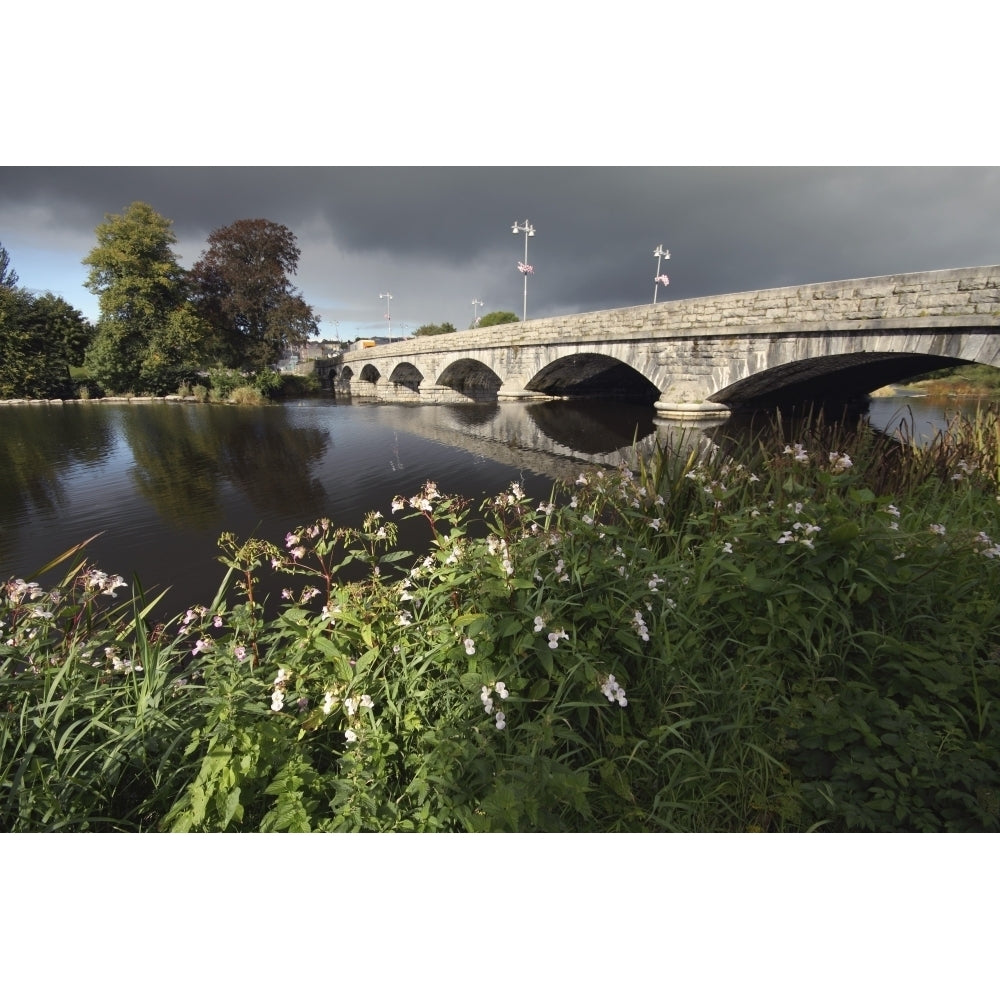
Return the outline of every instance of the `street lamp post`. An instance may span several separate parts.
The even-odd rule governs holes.
[[[384,293],[380,293],[380,299],[386,299],[386,312],[384,317],[387,321],[388,339],[390,343],[392,342],[391,329],[391,312],[390,303],[393,297],[389,292]]]
[[[669,277],[665,274],[661,275],[660,271],[660,267],[662,260],[670,259],[671,255],[670,250],[664,250],[661,243],[654,251],[654,255],[657,259],[657,271],[654,280],[654,293],[653,304],[656,304],[658,288],[660,284],[667,286],[669,283]]]
[[[526,218],[523,224],[516,221],[512,227],[512,233],[516,235],[523,231],[525,235],[525,241],[524,260],[518,262],[517,267],[524,277],[524,292],[522,321],[526,321],[527,317],[526,310],[527,284],[527,279],[528,275],[533,274],[533,268],[528,262],[528,238],[535,236],[535,229]]]
[[[484,306],[484,302],[475,298],[474,298],[471,303],[474,307],[474,320],[473,327],[478,326],[479,319],[478,314],[478,308]]]

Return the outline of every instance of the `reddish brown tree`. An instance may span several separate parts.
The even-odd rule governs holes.
[[[233,366],[257,369],[272,365],[289,349],[300,345],[318,332],[318,317],[292,285],[289,277],[297,271],[299,252],[294,234],[285,226],[261,218],[238,221],[210,233],[207,247],[190,272],[194,301],[201,316],[211,324],[217,338],[220,360]]]

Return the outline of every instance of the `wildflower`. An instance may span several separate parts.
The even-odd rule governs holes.
[[[568,640],[569,636],[563,629],[557,632],[550,632],[548,635],[548,644],[551,649],[558,649],[558,644],[560,639],[564,640]]]
[[[471,656],[475,654],[475,644],[473,638],[465,637],[463,642],[467,655]]]
[[[506,727],[505,714],[501,710],[496,713],[495,720],[496,727],[498,730],[502,730]]]
[[[613,674],[610,674],[602,684],[600,690],[610,702],[617,702],[620,707],[627,707],[628,702],[626,697],[625,690],[618,682]]]
[[[658,574],[654,572],[652,578],[647,581],[649,589],[653,592],[658,592],[658,585],[665,582]]]
[[[732,542],[726,542],[722,548],[723,553],[728,554],[732,554],[733,550]]]
[[[223,620],[221,615],[216,614],[213,618],[213,627],[217,629],[223,627]]]
[[[400,626],[409,626],[412,622],[412,615],[406,610],[400,612],[396,623]]]
[[[632,624],[635,631],[643,641],[649,641],[649,635],[648,628],[639,610],[634,611]]]
[[[374,707],[374,703],[372,699],[368,694],[361,695],[360,704],[361,708],[368,708],[370,709]]]
[[[322,708],[323,714],[329,715],[333,706],[335,697],[332,691],[326,691]]]
[[[241,645],[237,645],[234,649],[234,655],[238,662],[242,662],[246,658],[247,654],[247,650],[245,646]]]
[[[829,460],[831,464],[831,471],[835,473],[846,471],[852,467],[853,463],[849,455],[845,453],[829,452]]]
[[[354,698],[346,698],[343,703],[346,712],[349,717],[354,715],[357,709],[358,704],[358,700]]]
[[[400,497],[397,497],[393,499],[391,507],[391,511],[394,513],[399,511],[403,509],[405,505],[405,501]]]
[[[785,454],[791,455],[794,461],[804,464],[808,464],[809,458],[808,454],[801,443],[796,443],[794,447],[786,445],[783,452]]]
[[[344,731],[345,739],[347,743],[353,743],[358,741],[358,737],[354,730],[349,728]]]
[[[279,688],[272,693],[271,704],[271,710],[275,712],[279,712],[282,710],[284,702],[284,691]]]
[[[295,560],[300,560],[304,558],[306,551],[303,546],[298,546],[292,549],[290,553]]]
[[[506,699],[509,695],[504,682],[499,681],[494,684],[494,689],[501,699]]]
[[[192,655],[198,655],[211,649],[213,645],[212,639],[207,637],[198,639],[195,645]]]
[[[945,526],[941,524],[936,523],[929,526],[929,530],[938,535],[943,536],[946,534],[946,530]]]
[[[534,619],[534,631],[539,632],[543,629],[546,623],[544,619],[540,616],[536,616]]]

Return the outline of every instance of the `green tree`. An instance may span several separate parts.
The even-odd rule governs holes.
[[[177,382],[164,387],[163,376],[167,371],[179,375],[198,366],[201,339],[191,335],[192,317],[186,303],[185,275],[172,248],[176,240],[169,221],[143,202],[134,202],[119,215],[107,215],[96,231],[98,244],[83,261],[91,270],[85,285],[99,296],[100,316],[96,334],[85,359],[93,377],[106,389],[114,392],[135,391],[160,391],[176,387]],[[184,336],[178,336],[178,328],[184,328]]]
[[[438,335],[446,333],[455,332],[456,330],[455,326],[450,322],[446,322],[441,324],[425,324],[418,328],[414,332],[414,336],[423,336]]]
[[[259,369],[275,364],[284,353],[318,335],[318,317],[292,286],[290,276],[297,271],[299,252],[294,234],[285,226],[262,219],[246,219],[213,231],[208,238],[208,246],[191,271],[193,294],[199,314],[211,326],[220,350],[220,361],[233,366]]]
[[[507,311],[496,311],[483,315],[479,321],[478,328],[488,327],[493,326],[510,323],[517,323],[521,322],[520,318],[517,314]]]
[[[79,312],[62,299],[51,294],[36,297],[26,290],[0,285],[0,398],[53,398],[68,395],[71,388],[68,365],[79,363],[90,336],[91,327]]]
[[[8,252],[2,244],[0,244],[0,288],[6,288],[11,289],[15,288],[19,279],[17,272],[13,270],[10,264],[10,257]]]

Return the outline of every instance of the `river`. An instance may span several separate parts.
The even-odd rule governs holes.
[[[280,543],[289,530],[324,516],[343,526],[358,526],[369,510],[388,512],[393,495],[413,495],[427,479],[435,482],[442,493],[457,493],[479,502],[518,481],[529,495],[546,500],[556,478],[573,478],[585,464],[615,465],[632,454],[633,440],[649,446],[656,438],[653,407],[598,401],[432,405],[352,403],[325,398],[258,407],[217,406],[192,403],[80,403],[0,406],[0,578],[31,577],[42,564],[94,534],[88,549],[91,560],[107,572],[138,579],[149,594],[171,588],[160,609],[169,614],[212,599],[223,574],[216,542],[224,530],[243,538],[253,535]],[[926,438],[945,422],[941,406],[919,397],[873,399],[868,416],[874,427],[892,429],[902,418],[912,422],[916,436]],[[400,544],[414,549],[426,544],[426,532],[413,521],[401,533]]]

